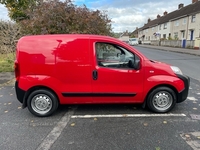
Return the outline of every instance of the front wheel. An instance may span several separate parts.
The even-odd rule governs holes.
[[[155,89],[149,94],[149,95],[147,99],[147,105],[149,108],[150,109],[154,112],[160,113],[164,113],[169,111],[175,106],[176,102],[177,101],[175,92],[170,88],[166,87],[159,87]]]
[[[44,89],[40,89],[32,92],[29,96],[27,101],[27,105],[29,110],[33,115],[41,117],[45,117],[49,116],[55,112],[57,110],[58,106],[58,100],[54,93],[48,90]]]

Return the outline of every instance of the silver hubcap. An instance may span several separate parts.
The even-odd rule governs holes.
[[[52,106],[52,101],[50,97],[44,94],[39,94],[35,96],[34,96],[31,102],[31,106],[34,111],[40,114],[44,114],[49,112],[51,110]]]
[[[157,110],[164,111],[171,107],[171,106],[173,102],[173,98],[171,94],[166,91],[161,91],[157,93],[156,93],[153,98],[153,105]]]

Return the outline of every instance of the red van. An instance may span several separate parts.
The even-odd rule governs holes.
[[[26,106],[32,114],[42,117],[52,115],[56,110],[60,104],[90,104],[133,103],[139,103],[149,107],[153,112],[162,113],[170,111],[176,104],[184,101],[187,97],[189,88],[190,80],[187,76],[183,75],[181,71],[178,67],[173,66],[163,63],[150,60],[134,48],[123,42],[111,37],[106,36],[92,35],[67,34],[65,35],[47,35],[27,36],[23,37],[18,41],[15,64],[16,84],[15,86],[17,98],[22,104],[24,109]]]

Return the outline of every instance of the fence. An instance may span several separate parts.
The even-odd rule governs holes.
[[[180,40],[160,40],[162,41],[154,40],[156,41],[151,41],[151,45],[162,46],[177,47],[182,47],[182,42],[184,41]],[[186,48],[194,48],[194,41],[187,40],[186,43],[185,49]]]

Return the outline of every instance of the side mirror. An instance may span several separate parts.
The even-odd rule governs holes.
[[[140,60],[134,60],[136,61],[132,60],[129,60],[128,65],[129,67],[135,69],[135,70],[139,70],[140,68]]]

